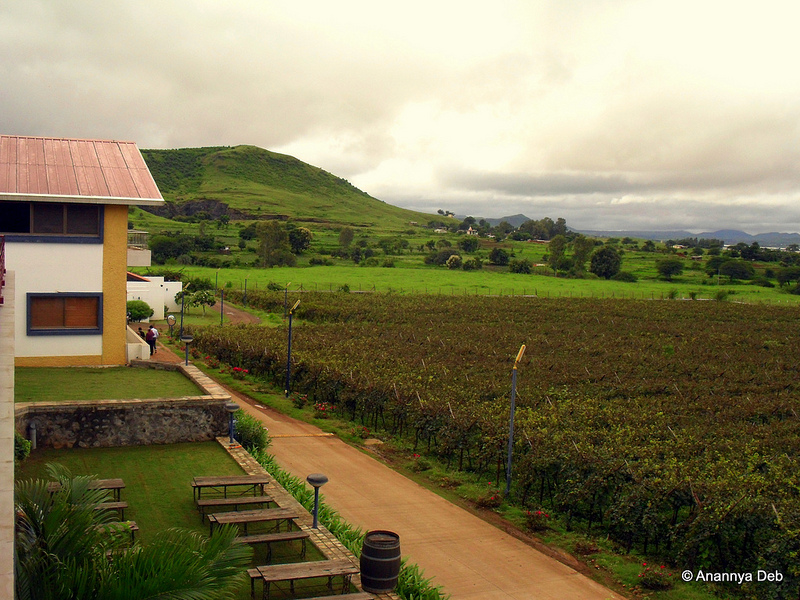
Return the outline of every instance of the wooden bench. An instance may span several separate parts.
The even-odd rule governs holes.
[[[128,509],[128,503],[124,501],[117,502],[103,502],[95,506],[95,510],[117,510],[121,521],[125,521],[124,512],[127,507]]]
[[[329,595],[310,598],[305,598],[302,600],[374,600],[374,595],[364,592],[355,592],[357,593],[342,594],[338,594],[333,596]]]
[[[263,581],[263,600],[269,600],[271,583],[289,581],[292,596],[294,596],[294,581],[316,578],[328,578],[327,586],[329,590],[333,591],[333,579],[338,576],[343,577],[342,595],[348,592],[350,587],[350,580],[352,575],[359,573],[359,568],[346,559],[329,560],[272,565],[260,566],[255,569],[260,577],[255,576],[248,570],[251,580],[251,594],[254,598],[254,581],[259,578]]]
[[[201,522],[205,522],[206,509],[213,507],[232,507],[237,511],[239,506],[263,505],[268,504],[274,501],[271,496],[265,494],[261,496],[244,496],[225,498],[204,498],[196,500],[196,504],[201,516]]]
[[[193,492],[195,499],[200,499],[202,495],[203,490],[227,497],[229,488],[244,488],[235,490],[239,496],[245,495],[252,490],[253,495],[264,495],[264,486],[271,482],[269,475],[243,475],[241,476],[230,476],[216,477],[208,476],[194,477],[192,482]]]
[[[272,553],[271,550],[271,544],[275,542],[289,542],[299,540],[302,542],[301,558],[305,558],[306,552],[306,542],[310,536],[309,532],[300,530],[301,531],[292,531],[256,534],[241,536],[237,537],[236,541],[249,544],[267,544],[267,554],[266,558],[267,562],[271,562]]]
[[[293,509],[285,508],[272,508],[268,509],[241,511],[234,511],[219,513],[209,514],[208,517],[210,525],[210,535],[213,535],[214,525],[234,524],[238,526],[242,524],[244,536],[248,534],[248,525],[260,523],[271,523],[275,525],[275,532],[279,531],[281,522],[286,521],[291,525],[292,521],[300,516],[299,512]]]
[[[120,502],[121,490],[126,487],[124,481],[120,478],[113,478],[111,479],[97,479],[90,481],[88,487],[91,489],[101,489],[111,491],[115,502]],[[52,481],[47,484],[47,491],[50,493],[55,493],[61,489],[61,483],[57,481]]]

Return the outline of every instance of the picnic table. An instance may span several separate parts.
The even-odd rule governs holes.
[[[299,512],[293,509],[287,508],[272,508],[267,509],[240,511],[233,511],[208,515],[210,526],[210,534],[213,534],[214,525],[232,524],[242,526],[244,536],[248,535],[248,525],[259,523],[275,523],[274,531],[279,531],[282,522],[287,522],[290,527],[293,520],[301,516]]]
[[[109,479],[96,479],[91,481],[88,487],[91,489],[102,489],[111,491],[115,502],[119,503],[121,496],[121,490],[125,488],[125,482],[120,478],[113,478]],[[61,489],[61,483],[56,481],[47,483],[47,492],[54,493]]]
[[[196,500],[196,504],[201,517],[201,522],[204,522],[206,514],[212,507],[223,508],[233,507],[237,512],[241,506],[249,506],[254,509],[256,505],[260,505],[259,508],[267,508],[269,504],[275,502],[273,498],[268,494],[257,496],[240,496],[220,498],[201,498]]]
[[[192,482],[193,492],[195,500],[200,500],[203,490],[227,497],[229,488],[243,488],[236,490],[237,495],[245,495],[252,491],[253,495],[264,495],[264,486],[271,482],[269,475],[244,475],[242,476],[224,476],[220,477],[208,476],[194,477]]]
[[[343,577],[342,594],[349,592],[351,576],[359,572],[359,568],[347,559],[328,560],[260,566],[247,571],[251,579],[251,595],[254,595],[254,581],[260,578],[263,582],[263,600],[268,600],[270,596],[270,585],[273,583],[289,581],[292,596],[294,596],[294,582],[300,580],[327,577],[327,588],[333,592],[333,579],[338,576]]]

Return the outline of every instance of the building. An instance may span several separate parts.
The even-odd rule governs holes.
[[[126,363],[126,284],[128,237],[128,206],[133,205],[158,205],[165,202],[136,145],[132,142],[49,138],[0,135],[0,236],[5,237],[5,261],[7,270],[14,273],[14,329],[15,365],[22,366],[118,365]]]

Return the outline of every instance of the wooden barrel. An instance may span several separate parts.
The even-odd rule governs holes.
[[[381,593],[393,591],[397,584],[401,560],[399,535],[393,532],[381,530],[374,530],[367,533],[363,542],[360,564],[362,589],[371,593]]]

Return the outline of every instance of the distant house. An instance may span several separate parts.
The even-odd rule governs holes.
[[[469,235],[479,236],[479,232],[475,229],[474,230],[471,226],[466,230],[466,234]]]
[[[133,205],[159,205],[165,202],[134,142],[50,138],[0,135],[0,236],[4,237],[6,270],[14,273],[14,353],[16,366],[125,364],[126,360],[126,285],[128,234],[128,206]]]
[[[141,300],[147,303],[154,311],[151,320],[162,320],[166,318],[165,311],[176,312],[180,310],[180,306],[175,300],[175,296],[182,291],[182,282],[169,282],[160,276],[143,276],[127,272],[127,300]]]

